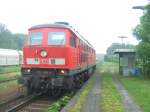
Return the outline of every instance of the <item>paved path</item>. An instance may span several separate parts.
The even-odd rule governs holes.
[[[83,107],[82,110],[82,112],[100,112],[100,108],[99,110],[100,104],[100,76],[99,72],[97,72],[95,78],[96,78],[91,91],[90,91],[88,96],[87,97],[86,102]]]
[[[122,97],[124,106],[125,107],[125,111],[128,112],[143,112],[141,108],[133,101],[132,97],[130,97],[127,91],[126,89],[125,91],[125,89],[121,83],[117,78],[113,72],[112,75],[113,81],[116,87],[120,93]]]

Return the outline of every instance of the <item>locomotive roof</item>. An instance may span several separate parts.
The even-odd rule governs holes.
[[[53,27],[65,28],[69,29],[75,33],[79,38],[92,48],[94,49],[94,47],[81,35],[80,35],[78,31],[77,31],[71,26],[64,24],[60,24],[56,23],[54,24],[44,24],[32,26],[33,27],[29,28],[29,30],[34,29],[42,28]]]

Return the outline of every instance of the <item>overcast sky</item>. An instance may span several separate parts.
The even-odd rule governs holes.
[[[41,24],[46,23],[51,23],[57,21],[66,21],[70,23],[73,27],[77,29],[80,33],[82,35],[94,46],[98,54],[99,53],[106,53],[106,49],[114,42],[121,42],[121,40],[117,37],[120,36],[126,36],[129,38],[124,40],[125,43],[136,44],[138,44],[137,43],[136,39],[132,36],[132,30],[139,22],[139,17],[144,13],[140,10],[133,10],[132,7],[138,5],[143,5],[147,4],[148,0],[0,0],[0,23],[2,23],[6,25],[8,29],[14,33],[26,33],[27,35],[27,29],[33,25]]]

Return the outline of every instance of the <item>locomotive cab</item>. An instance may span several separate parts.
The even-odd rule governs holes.
[[[67,51],[68,53],[67,44],[67,38],[68,32],[63,29],[55,29],[55,30],[51,28],[45,28],[41,29],[37,29],[31,30],[29,28],[29,38],[28,45],[23,48],[24,56],[24,64],[22,65],[22,69],[25,71],[23,72],[32,71],[32,69],[47,69],[45,68],[50,69],[67,69],[68,65],[67,60],[68,60]],[[44,75],[42,74],[41,74],[42,76]]]

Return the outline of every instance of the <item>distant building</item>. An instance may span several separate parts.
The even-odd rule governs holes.
[[[23,54],[21,50],[6,49],[4,49],[0,48],[0,66],[16,65],[18,65],[22,63],[22,56]]]

